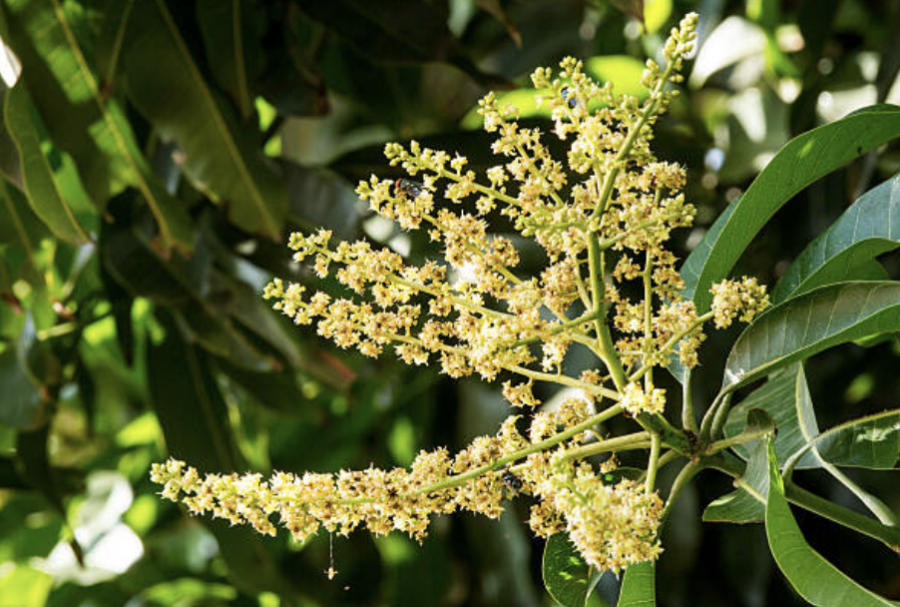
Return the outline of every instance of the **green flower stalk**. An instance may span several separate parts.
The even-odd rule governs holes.
[[[657,535],[664,504],[653,485],[662,447],[690,456],[683,434],[665,421],[667,394],[653,383],[653,369],[667,364],[677,355],[684,366],[695,367],[706,321],[724,328],[736,318],[748,322],[769,303],[764,290],[752,279],[715,285],[712,312],[702,316],[679,295],[685,285],[675,268],[677,259],[665,246],[673,229],[690,226],[696,209],[684,199],[685,170],[679,165],[657,160],[651,149],[654,126],[678,92],[668,85],[680,82],[683,57],[693,49],[697,16],[691,13],[673,30],[664,48],[665,68],[648,59],[642,82],[650,94],[642,101],[593,82],[573,57],[562,60],[559,73],[541,67],[531,76],[540,102],[550,107],[554,135],[569,144],[566,158],[553,158],[540,129],[520,126],[516,109],[489,93],[479,104],[486,131],[497,135],[491,148],[501,161],[481,175],[467,168],[467,158],[418,145],[387,144],[384,152],[391,166],[400,166],[411,179],[392,181],[374,177],[359,184],[357,193],[375,212],[408,230],[423,229],[442,248],[443,260],[412,267],[398,254],[365,241],[335,243],[327,230],[290,237],[295,261],[312,263],[319,277],[333,275],[348,291],[348,297],[336,298],[275,278],[264,295],[299,325],[315,325],[320,336],[374,358],[390,351],[411,365],[435,364],[451,378],[479,375],[489,382],[503,375],[520,378],[503,382],[503,395],[520,414],[509,417],[494,436],[482,436],[454,456],[444,448],[418,454],[410,469],[343,471],[337,474],[209,475],[201,479],[196,470],[177,460],[153,466],[152,480],[164,485],[163,497],[184,502],[193,514],[210,514],[274,535],[279,524],[301,542],[322,528],[344,535],[361,526],[378,535],[398,529],[421,541],[433,516],[467,509],[496,519],[508,498],[523,494],[534,499],[529,526],[540,536],[565,531],[590,566],[617,572],[631,564],[653,560],[662,552]],[[546,253],[547,265],[537,276],[524,276],[518,269],[520,256],[512,240],[489,233],[488,219],[498,213],[508,218],[521,236],[534,239]],[[598,467],[583,460],[589,455],[649,449],[647,481],[604,482],[616,461],[614,456]],[[536,381],[580,389],[580,396],[549,412],[532,391]],[[564,374],[566,357],[575,343],[595,353],[598,366],[575,377]],[[638,432],[617,438],[597,435],[597,425],[621,413],[636,420]],[[514,490],[503,478],[511,473],[517,480]]]

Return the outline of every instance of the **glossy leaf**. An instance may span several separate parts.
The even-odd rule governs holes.
[[[796,591],[809,603],[822,607],[888,607],[896,604],[873,593],[845,575],[809,546],[794,518],[787,500],[773,441],[768,442],[768,471],[770,490],[767,498],[765,519],[767,536],[772,554],[779,568]]]
[[[803,368],[800,363],[796,363],[770,376],[766,383],[755,390],[731,410],[723,430],[726,437],[735,437],[744,430],[748,412],[753,409],[765,410],[772,418],[778,430],[775,443],[779,461],[784,461],[799,450],[813,437],[818,435],[819,431]],[[798,469],[819,467],[820,463],[812,452],[799,462]],[[736,445],[733,450],[746,460],[750,459],[750,452],[747,445]]]
[[[778,283],[772,293],[772,302],[778,303],[825,284],[858,279],[860,270],[871,273],[867,265],[880,255],[900,247],[900,173],[893,178],[868,191],[843,213],[840,218],[818,237],[798,256]]]
[[[131,42],[125,55],[126,67],[125,78],[130,99],[166,140],[176,141],[184,153],[183,170],[196,187],[216,200],[227,204],[230,220],[241,229],[278,238],[287,209],[287,197],[282,182],[266,164],[255,142],[256,133],[239,125],[234,113],[217,93],[209,87],[165,3],[161,1],[141,0],[135,10],[141,25],[138,35]]]
[[[836,426],[808,441],[803,450],[816,450],[826,461],[842,466],[850,466],[877,469],[895,469],[900,459],[900,410],[890,410],[855,419]]]
[[[11,27],[20,36],[14,39],[21,56],[25,59],[25,79],[37,109],[54,143],[67,152],[76,163],[81,180],[96,205],[102,208],[110,197],[130,185],[139,191],[151,209],[158,224],[163,248],[174,246],[185,252],[189,251],[191,243],[191,225],[186,210],[164,190],[152,173],[136,142],[130,126],[114,98],[109,100],[101,90],[75,34],[69,14],[58,0],[13,0],[7,4],[12,14]]]
[[[796,363],[777,373],[732,410],[724,429],[726,436],[736,436],[741,430],[736,423],[750,409],[764,410],[774,418],[778,431],[775,442],[776,453],[780,462],[797,457],[792,463],[793,468],[823,468],[852,492],[885,524],[894,524],[895,518],[882,501],[859,486],[834,465],[851,465],[852,457],[841,457],[840,449],[849,443],[857,458],[857,466],[890,468],[900,455],[900,422],[897,429],[892,430],[891,425],[896,419],[881,420],[882,428],[863,429],[864,419],[848,422],[848,428],[842,438],[838,439],[832,435],[833,429],[820,436],[813,405],[802,364]],[[746,446],[739,445],[734,449],[747,460],[748,455]],[[859,436],[850,437],[850,428],[856,428]],[[823,452],[821,446],[834,445],[833,449]],[[818,437],[827,442],[820,443]]]
[[[765,503],[768,492],[768,468],[766,440],[756,440],[749,444],[749,456],[746,469],[737,488],[733,491],[716,499],[707,506],[702,515],[702,519],[707,522],[752,523],[764,521]]]
[[[900,106],[880,105],[859,110],[838,121],[816,128],[793,139],[780,150],[753,182],[744,194],[733,202],[712,226],[706,236],[683,264],[681,274],[686,284],[684,295],[695,302],[699,313],[706,313],[713,296],[708,292],[712,284],[725,278],[748,246],[771,217],[796,194],[814,181],[884,143],[900,136]]]
[[[30,97],[22,84],[7,92],[4,102],[4,120],[19,152],[24,185],[32,208],[44,223],[61,239],[75,243],[83,243],[91,240],[90,225],[96,223],[96,213],[91,209],[75,208],[62,192],[48,158],[42,148],[37,129],[32,114]]]
[[[592,573],[592,569],[582,558],[574,547],[565,533],[557,533],[549,538],[545,546],[542,563],[542,569],[544,584],[551,597],[563,607],[603,607],[606,603],[592,592],[598,578]]]
[[[655,582],[656,578],[655,563],[651,561],[631,565],[625,571],[618,602],[616,607],[654,607],[656,603],[656,591]]]
[[[745,329],[730,352],[726,364],[723,390],[730,391],[797,361],[807,358],[828,348],[871,335],[900,330],[900,283],[889,281],[872,282],[849,282],[826,286],[795,298],[771,309]]]

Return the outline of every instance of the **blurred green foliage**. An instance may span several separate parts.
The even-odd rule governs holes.
[[[147,476],[150,463],[174,455],[208,471],[331,470],[408,463],[418,449],[440,445],[456,448],[476,434],[493,432],[506,407],[493,386],[450,382],[435,373],[337,350],[280,318],[259,296],[272,273],[305,282],[313,277],[291,265],[284,240],[289,231],[324,225],[343,238],[368,236],[418,260],[431,253],[428,243],[370,216],[352,191],[356,179],[399,175],[380,156],[384,141],[411,139],[466,155],[475,171],[494,162],[472,109],[486,90],[499,90],[534,122],[546,118],[516,91],[535,67],[553,64],[566,54],[582,57],[591,75],[631,93],[646,57],[656,57],[667,30],[688,9],[701,13],[700,47],[681,97],[657,132],[657,156],[687,165],[691,179],[687,197],[700,208],[698,227],[681,238],[682,256],[696,244],[706,227],[791,136],[875,102],[900,102],[900,9],[896,3],[855,0],[813,2],[464,0],[273,0],[3,0],[0,5],[4,66],[22,75],[3,86],[0,160],[0,607],[79,606],[548,605],[538,574],[543,547],[525,531],[517,504],[497,523],[464,516],[440,521],[422,547],[400,536],[319,537],[303,546],[211,521],[190,519],[173,504],[160,502]],[[681,499],[663,541],[670,556],[658,564],[660,605],[802,605],[774,572],[761,526],[721,529],[699,523],[698,510],[729,488],[715,485]],[[897,146],[862,159],[812,185],[758,237],[738,269],[773,283],[791,259],[854,198],[900,168]],[[807,370],[823,426],[900,402],[897,344],[887,341],[820,355]],[[812,544],[854,577],[888,596],[900,594],[899,574],[840,529],[800,517]],[[724,362],[720,345],[711,338],[697,389],[714,392]],[[900,483],[881,493],[895,511],[900,509]],[[888,275],[899,275],[897,255],[882,260]],[[340,576],[330,582],[322,572],[333,564]]]

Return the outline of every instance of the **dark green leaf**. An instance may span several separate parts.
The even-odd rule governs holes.
[[[895,518],[879,499],[863,489],[838,469],[834,465],[856,465],[875,468],[890,468],[900,454],[900,435],[896,435],[900,430],[892,430],[893,418],[880,419],[878,428],[868,428],[875,420],[858,419],[848,423],[839,438],[832,434],[833,429],[820,436],[812,401],[801,363],[796,363],[772,376],[765,385],[755,391],[731,412],[724,429],[726,436],[735,436],[741,431],[735,422],[754,406],[766,411],[775,419],[778,429],[775,445],[779,461],[786,461],[793,456],[799,459],[791,463],[793,468],[823,468],[856,495],[884,524],[893,524]],[[746,447],[741,444],[734,449],[747,460],[748,454]],[[843,448],[852,449],[853,456],[840,453]],[[827,452],[821,451],[821,445],[834,446]],[[818,437],[825,441],[820,444]]]
[[[736,490],[718,498],[708,505],[704,511],[702,517],[705,522],[751,523],[764,521],[765,502],[768,491],[768,469],[766,440],[756,440],[749,444],[749,457],[746,469]]]
[[[895,469],[900,458],[900,410],[891,410],[855,419],[836,426],[810,440],[803,450],[817,451],[821,458],[836,465],[862,467],[876,469]]]
[[[19,151],[24,184],[32,208],[41,219],[58,237],[73,243],[83,243],[91,240],[90,232],[96,229],[97,214],[92,208],[76,208],[61,191],[52,167],[42,148],[34,120],[39,119],[32,113],[30,97],[22,84],[7,92],[4,104],[4,119],[11,135]]]
[[[547,590],[554,600],[564,607],[600,607],[606,603],[591,591],[598,580],[592,574],[591,569],[579,554],[564,533],[557,533],[549,538],[545,546],[542,564],[543,580]]]
[[[765,517],[767,534],[771,551],[779,568],[796,591],[811,604],[823,607],[887,607],[895,604],[871,592],[848,577],[832,565],[808,545],[792,514],[787,500],[775,450],[774,441],[770,440],[768,444],[768,472],[770,489],[767,500]]]
[[[700,313],[708,311],[712,297],[709,291],[712,284],[725,278],[746,248],[772,216],[797,193],[816,180],[857,157],[900,135],[900,107],[881,104],[860,110],[838,121],[816,128],[793,139],[780,150],[742,196],[735,200],[713,225],[703,240],[687,259],[681,269],[681,274],[685,281],[685,296],[694,300]]]
[[[130,126],[114,99],[107,99],[90,69],[74,31],[70,15],[58,1],[13,0],[7,4],[12,14],[11,29],[18,35],[13,39],[24,66],[23,74],[38,111],[54,142],[74,159],[82,182],[97,206],[102,207],[110,197],[130,185],[139,191],[150,207],[158,223],[163,247],[175,246],[184,252],[189,251],[192,242],[190,221],[185,209],[165,191],[152,174],[138,147]]]
[[[291,219],[304,228],[324,227],[333,231],[337,238],[350,239],[358,235],[361,216],[359,198],[350,184],[339,176],[321,169],[310,168],[284,161],[281,165],[289,192],[290,210]]]
[[[248,35],[252,20],[258,12],[248,10],[246,1],[242,4],[241,0],[201,0],[196,4],[197,20],[203,39],[207,60],[213,75],[221,88],[227,92],[238,109],[242,119],[246,120],[254,112],[253,97],[249,87],[249,71],[248,60],[259,59],[256,55],[260,49],[260,41]]]
[[[49,234],[45,224],[37,217],[29,204],[26,196],[14,185],[4,178],[0,178],[0,207],[4,216],[4,221],[0,221],[0,244],[11,244],[18,245],[27,255],[30,263],[34,265],[33,255],[39,244],[40,239]]]
[[[184,154],[184,170],[195,186],[216,200],[228,204],[229,218],[241,229],[278,238],[287,209],[287,197],[282,182],[266,164],[256,144],[255,124],[252,129],[242,129],[229,106],[207,85],[182,35],[163,1],[138,0],[135,18],[140,20],[141,26],[126,53],[126,80],[129,97],[142,114],[154,125],[164,139],[177,141]]]
[[[228,419],[228,412],[214,377],[203,352],[184,341],[175,325],[163,319],[166,333],[163,342],[149,346],[147,357],[148,376],[159,379],[149,383],[149,396],[164,433],[168,450],[172,456],[189,462],[203,471],[227,472],[241,470],[241,464]],[[265,551],[261,538],[247,527],[229,527],[220,521],[203,520],[216,536],[222,554],[240,585],[261,590],[285,589],[285,584]]]
[[[724,435],[730,438],[738,435],[744,430],[748,412],[753,409],[760,409],[765,411],[771,416],[778,430],[775,443],[776,451],[780,461],[785,461],[800,449],[812,438],[819,434],[811,399],[801,363],[795,363],[769,377],[768,381],[749,395],[739,404],[732,409],[724,428]],[[818,459],[811,453],[799,462],[798,468],[812,468],[821,466]],[[737,445],[734,449],[743,459],[749,459],[750,453],[747,445]]]
[[[0,423],[13,428],[24,428],[33,427],[41,423],[44,411],[44,403],[37,385],[31,381],[20,363],[16,348],[8,348],[0,354],[0,389],[4,395],[0,406]]]
[[[827,230],[819,236],[800,254],[777,284],[772,293],[772,302],[777,303],[829,283],[861,279],[860,270],[872,274],[869,264],[878,256],[900,247],[900,174],[865,193]],[[880,264],[873,264],[880,269]]]
[[[765,376],[793,362],[807,358],[828,348],[870,335],[900,330],[900,282],[879,281],[875,282],[849,282],[823,287],[790,300],[771,309],[749,326],[740,336],[728,356],[722,390],[731,391],[754,380]]]
[[[313,19],[323,24],[356,48],[359,53],[377,63],[389,62],[396,63],[443,61],[454,64],[480,83],[487,86],[497,86],[506,88],[508,84],[500,78],[482,72],[464,53],[459,41],[450,31],[447,25],[446,5],[439,3],[428,3],[415,0],[395,0],[388,11],[381,5],[363,0],[333,0],[329,2],[306,2],[301,5],[302,10]]]

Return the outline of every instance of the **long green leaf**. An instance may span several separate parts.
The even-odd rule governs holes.
[[[768,447],[769,491],[766,507],[766,530],[771,551],[778,566],[789,582],[802,597],[812,604],[821,607],[881,607],[892,606],[896,604],[873,593],[846,576],[808,545],[792,514],[787,500],[773,441],[770,439]]]
[[[823,468],[852,492],[885,524],[895,524],[896,518],[880,499],[864,490],[837,468],[835,464],[847,465],[851,462],[869,467],[891,467],[898,457],[900,430],[892,437],[890,423],[869,433],[881,441],[879,445],[872,445],[874,438],[867,438],[866,431],[860,430],[863,420],[848,421],[848,427],[856,427],[859,434],[850,439],[848,430],[840,441],[818,443],[817,437],[831,436],[834,429],[820,435],[811,396],[801,362],[795,363],[771,377],[768,382],[751,394],[730,412],[724,431],[727,437],[737,436],[743,429],[739,423],[752,409],[765,410],[773,419],[778,429],[775,446],[779,462],[794,458],[791,465],[795,468]],[[823,452],[820,447],[828,445],[844,446],[849,443],[855,455],[852,460],[838,452],[840,447]],[[743,444],[734,448],[744,459],[749,459],[749,452]]]
[[[796,259],[778,283],[772,293],[772,302],[778,303],[825,284],[857,279],[860,270],[867,271],[867,264],[880,255],[900,247],[900,173],[893,178],[870,190],[862,196],[833,224],[810,244]]]
[[[813,437],[817,436],[819,432],[802,364],[796,363],[770,376],[767,382],[755,390],[731,410],[723,430],[726,437],[735,437],[743,431],[748,412],[753,409],[765,410],[772,418],[778,430],[775,446],[779,461],[785,461],[804,446]],[[820,467],[820,462],[815,454],[811,453],[799,462],[797,467],[802,469]],[[750,452],[746,445],[737,445],[733,450],[746,460],[750,460]]]
[[[184,153],[184,171],[196,187],[216,200],[228,203],[231,221],[242,229],[278,238],[287,210],[287,194],[280,179],[265,163],[256,143],[255,125],[250,129],[242,129],[227,104],[207,85],[179,29],[163,1],[139,0],[135,9],[141,27],[127,50],[125,78],[130,99],[139,110],[157,129],[164,139],[177,141]]]
[[[10,0],[7,5],[12,14],[10,20],[16,49],[23,61],[23,75],[39,112],[54,142],[74,159],[83,183],[98,207],[103,208],[110,197],[130,185],[139,191],[150,207],[158,223],[162,246],[167,249],[174,246],[185,252],[190,251],[192,239],[190,218],[182,205],[168,194],[152,173],[137,144],[129,124],[121,112],[115,99],[108,99],[100,89],[75,32],[70,16],[59,0]]]
[[[708,311],[712,295],[708,292],[712,284],[726,277],[744,251],[771,217],[796,194],[814,181],[884,143],[900,136],[900,106],[879,105],[860,110],[836,122],[819,127],[797,137],[789,142],[779,151],[742,196],[735,200],[713,225],[701,243],[691,254],[681,268],[681,274],[685,281],[685,296],[694,300],[700,313]]]
[[[166,334],[163,342],[149,346],[147,357],[147,367],[150,399],[164,433],[169,453],[205,471],[216,472],[231,472],[241,469],[241,463],[231,430],[226,406],[203,352],[184,341],[175,324],[163,317]],[[218,539],[221,552],[238,583],[245,588],[273,591],[286,591],[286,586],[259,536],[247,527],[229,527],[220,521],[202,519]]]
[[[629,566],[626,570],[624,576],[617,607],[652,607],[656,606],[655,569],[655,563],[651,561]]]
[[[245,40],[253,13],[247,10],[240,0],[201,0],[196,3],[197,20],[203,39],[207,62],[219,86],[228,93],[239,110],[241,118],[245,120],[253,114],[252,96],[249,89],[247,60],[250,53],[258,53],[260,45],[258,40]],[[251,57],[258,59],[255,54]]]
[[[730,391],[769,374],[796,361],[807,358],[830,347],[871,335],[900,330],[900,282],[880,281],[876,282],[849,282],[826,286],[800,296],[773,308],[747,327],[736,342],[727,359],[722,390]]]
[[[823,458],[837,465],[889,470],[895,468],[900,458],[900,408],[874,414],[855,419],[836,426],[821,434],[810,439],[797,453],[815,450]]]
[[[47,157],[42,150],[38,132],[33,120],[40,119],[32,116],[30,98],[22,83],[6,93],[4,104],[4,119],[8,129],[19,151],[23,181],[31,206],[40,219],[61,239],[74,243],[84,243],[92,240],[90,224],[96,229],[97,214],[94,210],[74,207],[61,191],[53,170]]]

